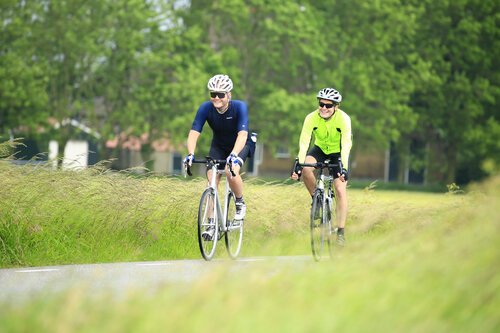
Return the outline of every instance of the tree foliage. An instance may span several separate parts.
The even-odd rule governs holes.
[[[36,7],[29,2],[22,5],[14,1],[4,1],[0,6],[0,19],[3,24],[0,30],[0,135],[13,128],[21,126],[33,128],[47,116],[49,97],[46,88],[48,82],[46,74],[46,66],[35,59],[36,47],[30,43],[33,31],[30,27],[31,13],[36,13]]]
[[[334,86],[345,97],[341,107],[351,116],[356,144],[354,148],[386,147],[391,141],[406,147],[413,141],[442,143],[442,158],[438,164],[430,151],[411,162],[415,166],[439,169],[451,180],[475,170],[497,170],[500,163],[498,98],[500,94],[499,53],[499,2],[494,0],[423,1],[411,0],[366,1],[362,0],[303,1],[263,0],[122,1],[102,0],[19,1],[7,0],[0,3],[0,135],[19,127],[36,128],[51,119],[78,118],[102,133],[104,139],[120,130],[135,134],[168,132],[176,144],[184,141],[197,107],[207,97],[206,82],[213,74],[228,73],[235,83],[233,97],[247,101],[250,107],[250,127],[259,131],[261,140],[270,148],[286,145],[295,153],[303,118],[316,107],[315,94],[321,87]]]

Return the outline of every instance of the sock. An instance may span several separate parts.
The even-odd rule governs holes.
[[[344,228],[338,228],[337,230],[337,234],[345,235],[344,234]]]
[[[236,197],[235,202],[244,202],[243,197],[243,196],[239,198]]]

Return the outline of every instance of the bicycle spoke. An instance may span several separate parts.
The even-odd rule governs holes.
[[[200,250],[204,259],[211,260],[214,255],[218,238],[218,218],[215,212],[215,196],[212,189],[208,188],[203,193],[200,202],[198,217],[198,239]]]
[[[309,163],[299,163],[297,158],[294,166],[294,170],[299,167],[307,167],[319,169],[319,174],[316,180],[316,188],[313,197],[313,201],[311,207],[310,219],[311,245],[313,256],[316,261],[322,260],[323,249],[328,245],[330,257],[332,257],[334,247],[333,244],[333,232],[332,223],[335,219],[335,193],[332,187],[334,179],[333,170],[338,170],[341,163],[332,163],[328,160],[323,162]],[[329,176],[323,174],[324,169],[329,169]]]
[[[324,246],[324,236],[323,213],[322,192],[317,191],[314,195],[311,210],[310,222],[311,236],[311,244],[313,256],[316,261],[318,261],[321,259]]]

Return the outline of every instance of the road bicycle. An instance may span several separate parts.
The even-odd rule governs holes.
[[[198,213],[198,241],[200,250],[204,259],[208,261],[214,257],[218,241],[224,236],[227,252],[232,259],[236,259],[240,253],[242,245],[243,235],[243,227],[244,219],[238,220],[234,219],[236,212],[235,195],[230,189],[228,180],[226,175],[224,198],[224,204],[222,207],[218,191],[216,178],[218,174],[225,174],[225,170],[219,170],[218,167],[226,164],[226,160],[217,160],[207,156],[205,160],[194,160],[193,163],[205,164],[207,168],[212,169],[211,178],[207,187],[202,194],[200,201]],[[193,176],[190,167],[186,164],[186,171],[189,176]],[[231,164],[229,167],[231,175],[235,176]]]
[[[333,254],[334,246],[333,237],[335,232],[332,226],[332,221],[335,216],[335,192],[332,185],[335,178],[334,175],[340,170],[342,170],[341,162],[339,160],[332,164],[328,159],[323,162],[311,163],[299,163],[296,158],[293,171],[297,173],[302,167],[312,167],[320,171],[316,179],[316,186],[312,201],[310,217],[311,245],[313,257],[317,261],[322,260],[325,247],[328,247],[328,251],[330,258]],[[329,169],[329,175],[324,174],[325,169]]]

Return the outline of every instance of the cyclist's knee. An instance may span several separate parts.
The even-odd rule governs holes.
[[[313,168],[308,167],[304,167],[302,171],[303,176],[308,177],[310,177],[314,175],[313,170]]]
[[[347,187],[347,180],[345,181],[341,181],[340,178],[335,178],[334,181],[334,185],[336,190],[339,191],[346,191]]]
[[[347,197],[347,192],[345,187],[341,186],[337,187],[338,186],[335,186],[335,190],[338,200],[343,199]]]

